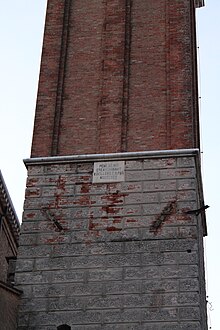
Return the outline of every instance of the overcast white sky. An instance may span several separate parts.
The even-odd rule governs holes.
[[[23,158],[29,158],[32,135],[40,59],[45,11],[46,7],[46,0],[0,0],[0,38],[1,42],[0,63],[0,126],[0,149],[1,153],[0,166],[16,210],[19,217],[21,219],[23,205],[26,175],[26,170],[22,162]],[[207,219],[209,236],[205,239],[205,251],[207,258],[207,290],[208,300],[212,306],[213,311],[209,311],[209,325],[215,330],[220,330],[220,259],[218,255],[220,236],[219,206],[220,206],[219,190],[220,184],[219,174],[220,156],[219,150],[220,136],[220,111],[219,106],[220,86],[219,82],[220,72],[220,44],[219,40],[220,26],[220,0],[206,0],[206,7],[197,10],[198,39],[199,53],[200,88],[201,104],[200,108],[201,114],[202,152],[203,165],[202,166],[205,202],[211,206],[207,211]]]

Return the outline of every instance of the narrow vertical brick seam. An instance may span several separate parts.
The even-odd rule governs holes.
[[[66,63],[68,47],[68,39],[69,23],[71,3],[71,0],[65,0],[65,2],[63,20],[62,42],[60,51],[59,74],[57,88],[57,92],[55,112],[54,121],[53,135],[52,144],[51,155],[54,156],[59,154],[59,144],[60,126],[60,122],[62,114],[63,108],[62,110],[63,100],[64,87],[65,75]]]
[[[102,50],[103,54],[102,65],[102,89],[100,92],[100,98],[98,114],[99,124],[98,122],[99,140],[99,153],[108,152],[121,152],[122,118],[123,97],[124,83],[125,40],[126,0],[106,0],[105,5],[105,15],[103,27],[103,31]]]
[[[166,51],[166,60],[165,58],[166,64],[166,87],[167,85],[166,92],[167,97],[166,102],[166,142],[167,146],[166,148],[168,151],[171,147],[171,118],[170,114],[171,106],[171,97],[170,92],[171,94],[170,87],[170,29],[169,14],[169,10],[170,0],[166,0],[165,3],[166,23],[166,28],[165,33],[166,33],[165,37],[166,41],[165,43]]]
[[[100,81],[99,90],[100,94],[99,99],[97,106],[97,122],[96,141],[96,146],[97,144],[96,152],[99,153],[100,151],[100,138],[101,120],[101,115],[103,100],[104,79],[104,64],[105,56],[104,58],[105,52],[104,54],[105,44],[105,28],[106,30],[105,24],[106,16],[107,4],[107,0],[104,0],[103,3],[103,20],[101,36],[100,63]]]
[[[191,21],[192,23],[191,27],[192,33],[191,31],[192,39],[192,50],[191,48],[192,55],[191,55],[193,60],[192,63],[192,82],[193,104],[193,125],[194,139],[194,143],[193,147],[196,148],[200,148],[200,126],[199,109],[199,105],[198,84],[198,73],[197,52],[197,48],[196,27],[196,14],[195,1],[191,0]]]
[[[130,62],[131,40],[131,35],[132,31],[131,26],[131,16],[132,4],[132,0],[126,0],[126,12],[125,33],[125,37],[124,70],[124,80],[123,95],[122,116],[122,132],[121,149],[122,153],[127,151],[127,132],[128,128],[129,112],[129,94],[130,72]]]

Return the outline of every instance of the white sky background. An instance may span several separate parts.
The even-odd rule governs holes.
[[[46,0],[0,0],[0,39],[1,43],[0,62],[0,155],[0,166],[9,191],[19,218],[21,219],[23,205],[26,175],[26,170],[22,160],[29,157],[31,144],[40,60],[46,4]],[[219,192],[220,182],[219,176],[220,158],[220,108],[219,104],[220,88],[219,80],[220,74],[220,0],[206,0],[206,7],[197,10],[197,15],[200,77],[201,115],[201,123],[202,141],[203,177],[205,202],[211,206],[207,211],[208,236],[205,240],[207,263],[207,289],[208,300],[212,305],[214,310],[209,312],[211,329],[220,330],[220,259],[218,255],[220,236],[219,208],[220,204]]]

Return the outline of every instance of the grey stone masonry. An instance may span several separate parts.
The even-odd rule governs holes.
[[[38,161],[28,164],[28,177],[16,277],[16,284],[23,292],[18,322],[18,330],[53,330],[64,323],[76,330],[120,329],[151,330],[207,330],[205,294],[205,280],[203,262],[203,236],[206,232],[204,215],[187,214],[187,211],[197,209],[203,204],[202,187],[200,176],[199,155],[195,153],[185,155],[180,152],[137,157],[125,158],[125,180],[119,182],[93,183],[92,179],[95,160],[72,160],[49,162]]]

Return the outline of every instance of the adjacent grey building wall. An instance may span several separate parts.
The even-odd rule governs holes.
[[[198,157],[195,153],[184,155],[180,152],[175,154],[152,155],[125,160],[125,181],[108,183],[92,183],[94,161],[90,160],[57,161],[53,164],[39,161],[28,165],[28,176],[25,205],[17,266],[16,283],[24,292],[21,304],[18,329],[52,330],[63,324],[67,324],[74,330],[122,329],[151,330],[196,330],[207,329],[206,316],[203,253],[204,215],[190,215],[186,212],[200,207],[203,202],[201,191],[200,173],[197,165]]]
[[[17,321],[16,323],[20,299],[21,292],[13,287],[1,281],[0,282],[0,329],[3,330],[16,330],[17,328]]]

